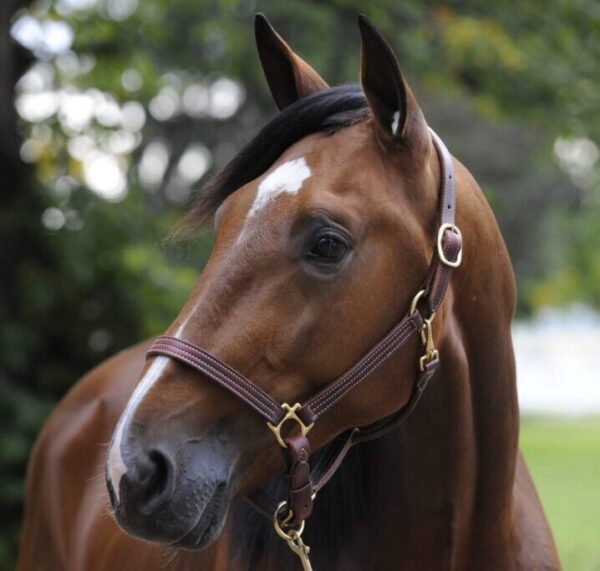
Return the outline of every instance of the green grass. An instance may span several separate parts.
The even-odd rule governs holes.
[[[565,571],[600,571],[600,418],[589,418],[581,420],[531,419],[522,421],[521,434],[521,446],[539,493],[555,537]]]

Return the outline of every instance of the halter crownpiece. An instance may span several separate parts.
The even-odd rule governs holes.
[[[382,436],[402,423],[416,407],[429,381],[438,368],[440,361],[433,337],[432,322],[443,301],[453,271],[462,262],[462,235],[455,223],[456,195],[452,157],[444,144],[434,131],[429,129],[441,164],[441,221],[431,263],[421,288],[414,297],[408,311],[398,324],[350,368],[303,403],[279,403],[257,385],[233,368],[201,348],[185,340],[167,336],[158,337],[148,351],[147,357],[161,355],[180,361],[216,382],[251,407],[266,420],[282,450],[286,466],[287,498],[279,502],[261,488],[246,497],[253,507],[266,516],[273,518],[275,530],[288,544],[291,550],[299,557],[305,571],[310,571],[309,550],[301,538],[305,520],[310,516],[316,495],[335,473],[352,446]],[[396,413],[366,427],[351,429],[327,446],[317,467],[311,473],[308,463],[310,448],[307,435],[319,418],[351,391],[358,386],[412,338],[415,334],[420,334],[425,352],[419,357],[418,371],[408,403]],[[297,425],[298,430],[286,438],[282,433],[282,427],[292,422]]]

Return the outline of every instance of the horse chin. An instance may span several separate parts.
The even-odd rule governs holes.
[[[219,486],[215,491],[203,510],[193,528],[183,537],[177,541],[171,544],[171,546],[188,550],[201,550],[206,548],[219,538],[225,524],[229,503],[226,491],[223,487]]]
[[[223,481],[213,483],[212,488],[201,493],[190,491],[180,495],[158,509],[148,513],[128,510],[126,505],[119,503],[113,504],[116,522],[125,532],[134,537],[151,542],[189,550],[202,550],[218,539],[224,527],[230,502],[229,486]],[[194,497],[203,499],[203,501],[193,501]],[[110,494],[114,502],[114,493]]]

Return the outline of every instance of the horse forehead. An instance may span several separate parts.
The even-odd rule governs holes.
[[[344,133],[337,133],[331,136],[320,134],[308,137],[291,148],[292,152],[281,158],[253,188],[254,198],[247,212],[247,219],[255,217],[279,196],[286,195],[290,198],[311,194],[320,189],[334,190],[328,183],[351,175],[355,168],[364,168],[370,163],[360,160],[364,147],[357,137],[346,137]],[[346,130],[350,132],[352,127]]]
[[[305,180],[311,176],[312,171],[308,164],[305,155],[300,157],[288,160],[278,165],[261,180],[257,187],[253,202],[248,212],[247,217],[249,219],[254,217],[258,214],[271,202],[281,195],[286,194],[294,195],[298,193],[302,187]]]
[[[289,201],[296,199],[307,182],[313,178],[314,158],[304,154],[296,155],[284,158],[271,168],[257,183],[252,183],[248,190],[252,193],[249,206],[245,206],[245,215],[243,214],[243,224],[237,238],[238,245],[248,242],[252,236],[256,237],[256,231],[264,226],[265,216],[274,216],[281,218],[285,211],[292,212],[286,205],[284,210],[270,208],[276,203],[280,203],[279,198],[285,195]],[[239,200],[246,201],[241,192]]]
[[[244,185],[239,191],[232,194],[225,202],[227,206],[222,212],[220,226],[226,229],[224,235],[229,234],[229,228],[237,235],[236,245],[255,243],[255,239],[263,235],[268,219],[281,220],[287,216],[330,201],[351,198],[354,193],[350,192],[365,186],[359,182],[371,178],[379,162],[373,159],[374,146],[368,125],[358,124],[333,134],[317,133],[308,136],[291,146],[261,177]]]

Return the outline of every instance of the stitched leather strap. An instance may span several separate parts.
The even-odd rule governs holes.
[[[308,425],[314,422],[354,388],[367,378],[423,327],[423,321],[419,312],[408,315],[375,346],[339,378],[326,386],[303,404],[297,413],[303,422]]]
[[[462,252],[462,243],[461,236],[451,229],[455,228],[456,208],[456,196],[455,177],[452,157],[444,143],[434,131],[430,129],[433,144],[437,152],[440,163],[441,175],[441,207],[440,219],[442,225],[448,225],[441,237],[445,259],[454,264]],[[431,264],[424,285],[426,296],[427,314],[431,315],[439,309],[444,298],[454,267],[445,263],[440,259],[436,242]]]
[[[445,144],[433,129],[429,128],[430,133],[432,137],[432,141],[437,152],[441,168],[441,220],[442,224],[455,224],[456,200],[456,195],[455,178],[452,157]]]
[[[310,474],[310,468],[308,462],[310,454],[310,446],[305,435],[299,433],[285,439],[286,447],[283,451],[287,466],[287,471],[285,478],[287,489],[287,507],[290,518],[287,525],[297,525],[311,516],[313,505],[313,486]]]
[[[148,356],[163,355],[182,362],[213,380],[245,402],[271,423],[276,424],[283,418],[284,412],[279,404],[263,390],[243,375],[200,348],[180,339],[167,336],[162,336],[157,338],[148,351]],[[297,411],[297,415],[306,425],[310,425],[348,393],[368,377],[423,327],[423,321],[419,312],[407,316],[364,356],[336,380],[329,384],[311,398]]]
[[[249,405],[257,412],[271,423],[276,424],[283,418],[284,414],[280,404],[258,386],[231,367],[202,349],[186,341],[171,336],[162,336],[157,338],[150,348],[147,354],[148,357],[161,355],[170,357],[183,363],[203,374],[219,384]]]
[[[406,405],[396,413],[371,425],[360,429],[353,439],[353,444],[357,444],[370,441],[383,436],[396,428],[405,421],[414,410],[418,404],[429,382],[437,370],[440,362],[438,357],[427,362],[417,378],[410,397]]]

